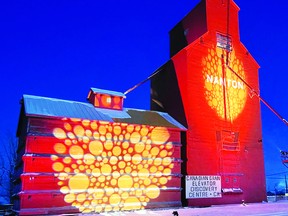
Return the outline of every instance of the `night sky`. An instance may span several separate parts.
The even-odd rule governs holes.
[[[94,87],[123,92],[145,79],[169,59],[169,32],[200,0],[186,0],[104,1],[86,1],[82,0],[58,1],[11,1],[0,1],[0,76],[1,110],[0,133],[1,137],[11,134],[15,137],[20,110],[19,102],[23,94],[27,94],[79,101],[85,102],[90,87]],[[259,76],[262,97],[284,117],[288,120],[288,90],[287,86],[288,74],[287,66],[288,34],[288,5],[286,0],[271,1],[267,4],[260,0],[234,0],[239,7],[240,37],[243,43],[260,65]],[[267,188],[272,191],[279,181],[284,186],[284,176],[288,173],[288,169],[282,165],[279,150],[288,150],[288,127],[282,122],[268,109],[262,103],[261,107],[264,151],[267,180]],[[149,109],[149,81],[127,95],[124,106],[134,108]],[[5,143],[2,137],[1,144]]]

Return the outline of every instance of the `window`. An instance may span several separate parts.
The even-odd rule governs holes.
[[[238,151],[240,150],[239,133],[239,132],[227,130],[222,130],[220,131],[216,131],[216,138],[218,143],[221,147],[221,150],[232,151]]]
[[[218,33],[216,34],[217,42],[217,47],[224,49],[230,52],[231,50],[232,52],[232,42],[230,37],[229,36]]]

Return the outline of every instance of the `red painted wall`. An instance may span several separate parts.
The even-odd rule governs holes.
[[[174,206],[181,206],[181,154],[180,131],[176,129],[143,125],[95,121],[76,119],[29,118],[24,154],[22,158],[23,163],[22,167],[21,184],[19,195],[19,207],[21,215],[46,214],[55,214],[79,212],[103,212]]]
[[[203,29],[207,25],[207,32],[192,41],[186,33],[190,28],[188,23],[191,15],[186,16],[181,22],[183,26],[183,33],[186,37],[187,45],[171,58],[174,66],[173,70],[178,80],[165,83],[159,81],[168,74],[165,70],[152,79],[151,86],[153,94],[151,95],[152,109],[159,110],[159,106],[152,103],[156,100],[165,108],[161,110],[167,112],[187,127],[186,140],[186,167],[187,175],[221,175],[222,198],[195,198],[187,200],[187,205],[192,206],[231,203],[240,203],[243,199],[247,202],[260,202],[266,199],[263,150],[260,111],[260,102],[257,97],[252,97],[247,86],[235,75],[228,69],[227,64],[248,83],[255,89],[259,89],[258,71],[259,66],[241,42],[239,36],[238,15],[239,7],[231,0],[207,0],[201,2],[196,8],[203,8],[201,13],[196,9],[197,14],[202,13],[201,17],[205,18],[206,22],[199,22]],[[175,82],[177,82],[182,100],[184,114],[186,118],[186,124],[181,119],[181,114],[175,115],[175,110],[180,111],[177,104],[173,105],[173,99],[166,101],[161,93],[166,88],[166,93],[170,95],[169,85],[176,86]],[[230,48],[221,47],[219,36],[229,40]],[[238,189],[231,193],[223,193],[232,188]],[[191,13],[195,13],[194,9]]]

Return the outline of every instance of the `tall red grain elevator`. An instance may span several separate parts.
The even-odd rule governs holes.
[[[233,0],[203,0],[170,31],[170,52],[171,60],[159,68],[159,72],[151,79],[151,109],[167,112],[187,128],[187,132],[182,134],[183,151],[182,156],[183,163],[182,172],[185,176],[182,183],[183,190],[182,199],[183,205],[194,206],[206,206],[214,204],[219,204],[249,202],[260,202],[266,200],[266,193],[260,110],[260,102],[258,98],[254,97],[250,87],[259,92],[258,64],[240,40],[239,32],[238,15],[239,8]]]

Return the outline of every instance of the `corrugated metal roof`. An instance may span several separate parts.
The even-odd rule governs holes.
[[[109,94],[107,95],[119,96],[125,98],[126,98],[125,94],[124,94],[120,92],[113,91],[101,89],[95,88],[91,88],[91,89],[94,93]]]
[[[92,104],[71,101],[52,98],[43,97],[27,95],[23,95],[25,109],[26,115],[46,116],[55,117],[81,118],[82,119],[97,120],[113,122],[113,119],[109,116],[99,111],[96,110]]]
[[[187,130],[187,128],[186,128],[171,116],[167,113],[159,112],[157,112],[157,113],[167,120],[169,122],[177,127],[182,130]]]
[[[117,110],[109,109],[101,108],[97,108],[95,107],[96,110],[103,113],[103,114],[107,115],[113,119],[116,118],[114,119],[120,118],[118,119],[131,118],[131,116],[124,110]]]
[[[167,113],[160,112],[126,108],[122,110],[115,110],[99,108],[93,106],[92,104],[58,99],[45,97],[36,96],[28,95],[23,95],[24,104],[25,110],[26,115],[31,116],[59,117],[76,118],[95,120],[136,124],[167,127],[172,128],[177,128],[181,130],[186,130],[186,128],[178,122]]]
[[[186,130],[186,128],[169,115],[169,114],[161,112],[154,111],[150,111],[135,109],[130,109],[126,108],[125,111],[129,114],[130,118],[113,118],[115,122],[122,122],[134,124],[138,124],[155,126],[159,126],[171,128],[177,128],[182,130]]]

